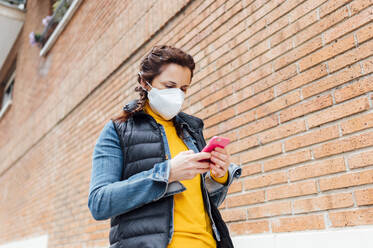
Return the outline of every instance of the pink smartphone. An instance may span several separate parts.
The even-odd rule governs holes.
[[[230,143],[230,140],[227,138],[219,136],[213,136],[206,146],[205,146],[201,152],[209,152],[213,151],[216,147],[220,147],[223,148]],[[206,162],[211,161],[208,159],[203,159],[205,160],[201,160],[198,162]]]

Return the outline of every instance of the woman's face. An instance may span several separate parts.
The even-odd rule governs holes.
[[[162,69],[163,69],[162,73],[161,73],[154,78],[151,84],[153,88],[154,87],[158,89],[176,88],[180,88],[185,94],[190,85],[191,81],[191,72],[189,68],[184,66],[179,65],[174,63],[169,64],[163,65]],[[146,84],[144,80],[140,80],[143,87],[150,91],[151,87],[147,84]]]

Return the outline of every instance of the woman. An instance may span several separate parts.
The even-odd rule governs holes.
[[[181,50],[171,46],[154,46],[141,63],[138,78],[139,86],[134,89],[140,93],[140,97],[124,106],[122,115],[106,123],[94,147],[92,165],[92,173],[89,192],[88,206],[95,220],[112,219],[109,237],[110,248],[125,247],[178,247],[233,247],[228,230],[218,211],[217,207],[222,203],[233,180],[241,175],[241,168],[230,161],[229,152],[224,148],[216,148],[212,153],[200,152],[206,144],[202,134],[203,124],[202,119],[180,112],[187,90],[190,86],[195,66],[193,58]]]

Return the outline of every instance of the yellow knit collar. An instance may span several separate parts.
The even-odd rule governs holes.
[[[170,120],[165,120],[164,118],[153,111],[149,103],[149,99],[148,101],[147,99],[144,107],[144,111],[150,115],[159,123],[165,126],[172,126],[174,125],[172,119]]]

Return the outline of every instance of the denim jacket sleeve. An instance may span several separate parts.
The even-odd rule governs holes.
[[[226,183],[222,184],[214,180],[211,176],[209,171],[205,173],[204,172],[205,185],[213,204],[217,207],[219,207],[224,200],[225,200],[228,190],[234,179],[238,179],[241,176],[242,170],[238,165],[234,163],[230,163],[229,167],[228,168],[228,178]],[[201,130],[199,134],[201,139],[202,145],[206,147],[206,144],[204,136],[202,130]]]
[[[104,127],[99,136],[96,142],[92,156],[92,168],[88,199],[88,206],[94,219],[99,220],[104,220],[114,216],[128,212],[134,209],[151,202],[156,201],[164,196],[167,191],[170,168],[169,159],[159,163],[156,163],[152,169],[135,174],[125,180],[121,180],[123,161],[123,153],[120,145],[119,138],[116,132],[112,121],[110,120]]]
[[[242,170],[239,166],[234,163],[231,163],[228,168],[228,178],[226,183],[224,184],[217,182],[212,178],[209,170],[205,175],[205,182],[207,190],[210,196],[213,203],[216,207],[219,207],[226,197],[228,190],[229,187],[232,183],[234,179],[238,179],[241,175]]]

